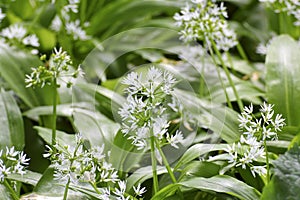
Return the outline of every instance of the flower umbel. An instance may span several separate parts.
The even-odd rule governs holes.
[[[162,71],[156,68],[152,67],[148,70],[147,75],[135,73],[137,72],[132,72],[123,80],[123,84],[128,85],[125,91],[128,95],[127,100],[119,112],[123,122],[122,134],[129,135],[128,139],[132,140],[132,143],[139,149],[143,149],[148,146],[149,138],[153,136],[162,143],[166,142],[177,148],[178,148],[177,144],[183,141],[183,136],[179,131],[175,135],[171,135],[168,133],[169,123],[168,116],[165,112],[167,108],[167,98],[171,96],[172,89],[176,81],[171,74]]]
[[[255,174],[264,175],[264,177],[267,173],[266,166],[255,166],[255,162],[259,162],[267,157],[267,152],[265,148],[266,140],[277,140],[277,134],[285,124],[285,119],[283,119],[281,114],[277,114],[274,120],[274,112],[273,107],[274,105],[264,102],[261,106],[260,112],[261,118],[257,118],[253,113],[253,107],[252,103],[249,107],[245,107],[243,112],[239,116],[240,127],[243,132],[240,138],[240,141],[236,144],[229,145],[226,151],[229,153],[230,157],[229,162],[234,164],[236,167],[240,166],[244,169],[249,166],[252,174],[255,178]]]
[[[237,45],[236,35],[233,30],[229,28],[229,25],[225,18],[228,18],[227,13],[225,8],[223,2],[218,6],[214,0],[191,0],[192,4],[187,4],[180,12],[175,14],[174,18],[176,21],[176,25],[182,28],[180,32],[180,39],[186,42],[201,40],[209,47],[211,47],[213,41],[219,50],[227,51],[231,48]]]
[[[67,52],[62,50],[62,48],[58,49],[55,48],[54,51],[51,56],[48,65],[50,66],[39,66],[36,68],[32,68],[32,73],[29,75],[27,74],[25,79],[26,87],[43,87],[46,85],[52,85],[54,79],[61,79],[69,88],[72,84],[73,79],[83,75],[82,69],[81,69],[79,65],[78,69],[72,72],[71,69],[73,64],[71,59]],[[45,60],[45,56],[41,56],[41,60]]]
[[[18,174],[22,175],[26,174],[26,166],[29,165],[29,160],[30,160],[23,151],[16,151],[14,146],[12,147],[6,147],[5,153],[3,150],[0,150],[0,183],[3,183],[4,179],[7,178],[7,175],[12,174]],[[14,189],[15,187],[16,182],[12,181],[11,180],[11,183],[13,186]]]

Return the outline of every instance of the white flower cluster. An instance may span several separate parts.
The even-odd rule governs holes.
[[[26,159],[26,154],[22,151],[18,151],[13,147],[10,148],[6,147],[6,150],[4,154],[3,150],[0,150],[0,183],[2,183],[7,176],[7,175],[12,174],[18,174],[22,175],[26,174],[25,166],[29,165],[28,161],[31,159],[27,158]]]
[[[294,16],[296,20],[294,23],[295,26],[300,26],[300,1],[298,0],[260,0],[258,1],[263,2],[272,7],[276,13],[285,12],[286,12],[290,15]]]
[[[31,51],[32,54],[38,54],[38,50],[34,48],[36,48],[40,46],[40,45],[38,37],[34,34],[29,34],[24,26],[17,24],[13,24],[8,27],[3,29],[0,33],[1,36],[5,38],[6,38],[7,42],[12,45],[20,46],[24,45],[28,47],[29,46],[33,48]],[[1,12],[0,14],[1,16]]]
[[[229,145],[227,151],[230,156],[229,162],[234,164],[236,166],[241,166],[244,170],[248,165],[254,177],[256,173],[260,175],[265,175],[267,171],[265,166],[256,166],[252,163],[255,161],[258,161],[265,158],[265,150],[264,143],[267,139],[276,140],[277,138],[277,134],[285,124],[285,119],[283,119],[281,114],[277,114],[274,120],[274,114],[273,105],[264,102],[260,110],[261,118],[256,118],[253,113],[253,107],[252,103],[249,107],[245,107],[243,112],[239,116],[240,127],[244,131],[240,138],[240,140],[237,144]]]
[[[71,18],[71,14],[77,14],[78,12],[78,6],[80,2],[80,0],[68,0],[68,4],[64,6],[60,12],[63,19],[60,18],[59,15],[55,16],[51,24],[50,28],[58,33],[61,29],[63,24],[62,19],[66,25],[62,28],[65,28],[67,34],[72,36],[74,40],[82,40],[82,41],[90,39],[90,35],[89,37],[83,27],[86,27],[90,24],[86,22],[82,25],[82,27],[79,19],[72,20]]]
[[[2,21],[6,16],[6,14],[2,12],[2,9],[0,7],[0,24]]]
[[[148,139],[153,136],[163,143],[166,142],[178,149],[178,145],[183,139],[182,133],[178,131],[173,135],[168,134],[168,129],[169,125],[168,116],[166,113],[166,98],[171,95],[172,89],[176,81],[171,74],[162,71],[156,68],[152,67],[148,70],[147,76],[132,71],[123,81],[122,83],[129,86],[126,89],[126,93],[128,94],[127,101],[119,111],[119,113],[123,121],[122,126],[122,133],[129,136],[129,138],[132,142],[139,150],[148,147]]]
[[[228,18],[227,13],[225,8],[223,2],[218,7],[214,0],[191,0],[192,4],[187,4],[180,12],[175,14],[174,18],[176,21],[176,25],[182,28],[180,32],[180,39],[186,42],[195,41],[200,40],[210,47],[213,41],[219,50],[227,51],[231,48],[237,45],[237,40],[235,32],[229,28],[229,25],[225,18]]]
[[[62,50],[62,48],[58,49],[60,50],[54,49],[54,53],[51,56],[49,62],[49,67],[41,66],[40,66],[36,68],[32,68],[32,73],[29,75],[27,74],[25,79],[26,87],[44,87],[46,84],[51,85],[54,78],[57,79],[61,77],[62,81],[66,82],[68,87],[69,87],[73,84],[72,82],[73,78],[77,78],[79,76],[83,77],[84,73],[80,67],[80,66],[74,72],[70,72],[71,64],[72,66],[72,61],[70,57],[67,53],[67,52]],[[45,57],[41,58],[45,60]]]
[[[101,191],[99,195],[99,199],[105,200],[113,198],[119,199],[121,200],[126,199],[130,200],[134,198],[133,197],[125,193],[126,189],[126,182],[119,179],[117,170],[114,169],[111,164],[106,161],[107,155],[108,157],[110,153],[108,151],[108,155],[104,154],[104,144],[100,147],[96,147],[89,149],[85,149],[83,143],[85,142],[79,133],[76,137],[76,146],[74,147],[66,145],[60,148],[57,144],[54,149],[53,149],[47,145],[46,146],[48,150],[43,156],[49,158],[54,169],[54,179],[59,180],[66,182],[70,180],[71,183],[76,185],[80,182],[84,182],[89,183],[95,186],[100,185],[104,185],[108,187],[102,187],[96,192]],[[147,190],[141,187],[140,183],[138,186],[133,188],[137,195],[140,196]],[[118,185],[112,189],[108,186],[112,186],[114,184]]]

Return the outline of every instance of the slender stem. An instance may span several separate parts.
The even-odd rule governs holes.
[[[226,88],[226,87],[221,76],[219,68],[218,68],[216,60],[215,60],[213,52],[211,48],[209,46],[209,51],[211,55],[211,57],[216,66],[217,71],[219,80],[220,80],[222,87],[223,88],[226,99],[227,104],[229,107],[229,108],[233,109],[233,107],[228,94]]]
[[[65,187],[64,193],[63,200],[67,200],[68,191],[70,183],[70,178],[69,176],[68,181]]]
[[[4,180],[4,184],[9,191],[10,191],[11,197],[15,200],[19,200],[19,197],[18,196],[9,183],[5,178]]]
[[[155,153],[155,139],[151,130],[151,142],[150,140],[151,146],[151,156],[152,168],[153,178],[153,182],[154,194],[156,194],[158,192],[159,188],[158,184],[157,167],[157,163]]]
[[[156,147],[158,150],[162,158],[164,164],[170,176],[173,183],[177,183],[177,181],[173,172],[169,164],[167,159],[158,143],[156,139],[155,141]]]
[[[249,60],[243,48],[240,44],[239,41],[237,45],[238,46],[236,46],[239,53],[243,60],[247,60],[245,61],[249,62]]]
[[[53,83],[53,114],[52,112],[53,119],[52,124],[53,122],[52,129],[52,146],[54,147],[56,144],[56,123],[57,115],[56,111],[57,103],[57,82],[56,78],[54,78]]]
[[[101,193],[97,187],[95,183],[91,182],[89,182],[90,184],[98,194],[102,194]]]
[[[243,104],[239,96],[233,81],[230,75],[230,73],[223,59],[222,58],[221,54],[216,45],[214,41],[211,41],[212,45],[214,50],[217,55],[218,58],[221,63],[221,65],[223,68],[230,84],[233,90],[235,96],[237,100],[238,105],[241,112],[243,109]]]
[[[269,183],[270,179],[270,170],[269,161],[269,157],[266,143],[266,139],[264,139],[264,146],[266,155],[266,159],[267,171],[267,185]]]

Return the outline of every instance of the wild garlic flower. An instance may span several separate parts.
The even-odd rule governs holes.
[[[10,174],[18,174],[22,175],[26,174],[26,166],[30,165],[28,164],[29,160],[30,160],[23,151],[19,151],[15,150],[14,146],[10,148],[6,147],[6,151],[0,150],[0,183],[3,183],[4,179]],[[13,186],[15,189],[16,184],[14,181],[10,181]]]
[[[62,50],[62,48],[58,49],[55,48],[54,51],[50,57],[49,64],[49,66],[39,66],[36,68],[32,68],[32,73],[29,75],[27,74],[25,79],[26,87],[44,87],[45,85],[49,85],[53,84],[53,80],[56,79],[61,79],[62,81],[66,82],[67,86],[68,87],[69,87],[73,84],[72,81],[79,76],[83,76],[84,74],[80,66],[73,72],[71,72],[72,64],[73,64],[71,59],[67,52]],[[43,55],[40,59],[44,60],[47,58]]]
[[[219,50],[227,51],[231,48],[237,45],[237,40],[235,32],[229,28],[229,25],[225,18],[229,17],[222,1],[219,7],[215,2],[215,0],[192,0],[191,4],[187,4],[180,12],[175,14],[174,17],[177,26],[183,29],[179,32],[180,36],[180,39],[186,42],[196,41],[198,40],[202,41],[209,47],[213,46],[212,42],[214,42]]]
[[[64,146],[55,145],[55,150],[46,144],[47,151],[44,155],[44,157],[49,158],[54,169],[54,179],[62,181],[66,183],[69,179],[72,184],[85,183],[89,183],[95,186],[102,186],[99,189],[101,192],[98,199],[110,199],[114,198],[121,199],[128,199],[133,200],[133,197],[125,193],[126,189],[126,182],[122,180],[118,177],[118,171],[114,169],[111,163],[107,162],[108,157],[111,152],[105,153],[104,149],[104,145],[87,149],[84,146],[84,140],[79,133],[76,137],[76,146],[73,147],[68,145]],[[146,188],[141,188],[139,184],[135,191],[136,195],[142,195],[146,190]],[[109,187],[112,186],[115,185],[113,189]]]
[[[2,21],[6,16],[6,14],[2,12],[2,9],[0,7],[0,24]]]
[[[253,113],[253,107],[252,103],[249,107],[245,107],[238,120],[241,124],[239,126],[243,132],[238,143],[233,144],[228,146],[227,151],[230,156],[229,162],[236,166],[236,167],[241,166],[244,170],[248,165],[252,173],[255,178],[255,174],[264,175],[267,173],[266,166],[255,166],[253,162],[265,159],[266,155],[265,152],[264,141],[269,140],[277,140],[277,132],[281,131],[282,128],[285,124],[284,119],[281,114],[277,114],[274,120],[274,112],[273,107],[274,105],[264,102],[260,110],[261,117],[257,118]]]
[[[167,98],[172,96],[172,91],[176,81],[171,74],[162,71],[156,68],[152,67],[148,70],[147,75],[139,74],[135,72],[132,72],[125,77],[122,83],[128,86],[125,90],[128,96],[127,100],[123,106],[118,112],[122,119],[122,133],[125,135],[129,135],[128,139],[132,140],[132,143],[140,150],[149,147],[149,138],[153,136],[161,143],[169,143],[176,148],[178,148],[178,143],[182,142],[183,137],[181,132],[178,132],[174,135],[170,135],[168,132],[170,122],[168,114],[166,113],[167,105]]]
[[[90,24],[87,22],[81,23],[80,19],[78,17],[79,10],[78,9],[80,1],[81,0],[68,0],[67,4],[63,6],[63,7],[60,11],[60,15],[56,15],[53,19],[50,26],[51,29],[59,33],[62,29],[63,30],[75,40],[79,40],[83,41],[88,40],[92,37],[88,35],[84,29],[84,27],[86,27]],[[65,26],[62,25],[65,24]]]
[[[72,35],[74,40],[82,40],[82,41],[90,39],[90,38],[82,28],[80,25],[80,20],[74,20],[76,21],[67,22],[65,26],[65,27],[67,34]]]
[[[267,6],[271,7],[276,13],[285,12],[289,15],[292,15],[296,20],[294,23],[295,26],[300,26],[300,1],[298,0],[260,0],[258,1],[263,2],[267,4]]]
[[[29,34],[24,26],[17,24],[13,24],[8,27],[3,29],[0,33],[1,36],[4,37],[9,44],[12,45],[23,47],[31,47],[31,53],[33,54],[37,54],[39,50],[35,49],[40,46],[39,40],[37,36],[34,34]]]

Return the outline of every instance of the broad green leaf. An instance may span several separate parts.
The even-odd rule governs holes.
[[[218,175],[221,167],[215,163],[202,161],[192,161],[194,162],[190,162],[181,172],[181,175],[179,179],[179,180],[183,178],[183,177],[187,175],[188,176],[192,175],[193,176],[208,178],[213,176]]]
[[[286,35],[282,35],[274,39],[269,47],[267,52],[266,63],[267,70],[266,77],[266,94],[269,103],[275,104],[274,109],[276,113],[281,113],[286,120],[287,125],[296,126],[300,126],[300,111],[299,113],[300,105],[300,91],[300,46],[290,37]]]
[[[300,149],[298,145],[296,145],[283,155],[281,155],[278,159],[273,162],[274,166],[274,174],[270,183],[264,188],[262,196],[262,200],[266,200],[270,199],[275,200],[287,199],[292,200],[296,200],[300,199],[300,193],[298,192],[300,189],[299,183],[300,177]]]
[[[56,137],[57,144],[61,145],[65,145],[74,146],[76,145],[75,135],[73,134],[68,134],[64,132],[60,131],[57,130],[56,133],[57,139]],[[38,131],[39,136],[48,144],[50,145],[52,141],[52,130],[47,128],[41,127],[35,126],[37,127],[33,127]]]
[[[40,195],[48,196],[61,197],[63,196],[64,191],[64,187],[59,185],[60,183],[61,185],[61,181],[58,180],[54,180],[54,169],[51,167],[49,167],[44,173],[42,176],[34,189],[34,192]]]
[[[191,161],[199,157],[200,156],[213,151],[223,150],[228,146],[225,144],[196,144],[188,149],[179,160],[174,168],[175,170],[179,168],[183,165],[187,164]]]
[[[209,129],[213,131],[217,134],[219,134],[222,139],[229,143],[235,142],[240,138],[240,134],[238,124],[238,114],[234,111],[224,106],[207,101],[198,97],[194,94],[183,90],[175,89],[174,93],[175,95],[186,110],[196,118],[200,126],[206,129]]]
[[[152,200],[162,200],[173,194],[180,186],[181,185],[175,184],[171,184],[167,186],[157,192],[151,199]]]
[[[9,190],[2,184],[0,184],[0,192],[1,200],[11,200],[12,198],[10,195]]]
[[[32,107],[40,105],[48,105],[52,104],[52,94],[50,91],[50,87],[45,87],[41,89],[39,88],[34,89],[25,87],[25,74],[31,74],[31,67],[36,67],[42,64],[38,57],[24,52],[15,50],[10,47],[4,45],[0,43],[0,74],[7,83],[12,90],[22,99],[27,106]]]
[[[28,184],[35,186],[38,182],[42,176],[40,173],[38,173],[30,171],[26,171],[26,174],[22,175],[18,174],[10,174],[8,175],[8,179],[14,180]]]
[[[74,125],[77,129],[84,137],[85,138],[89,140],[91,145],[94,146],[100,146],[105,143],[106,147],[110,147],[113,143],[114,137],[117,133],[120,127],[119,124],[115,123],[99,112],[85,109],[78,109],[73,113],[74,121]]]
[[[23,149],[25,141],[24,140],[24,134],[23,119],[19,108],[11,92],[6,92],[2,90],[0,93],[0,128],[1,132],[0,137],[0,148],[4,148],[6,146],[14,146],[19,150]]]
[[[193,188],[201,190],[214,192],[225,193],[233,196],[243,200],[255,200],[259,199],[260,195],[260,193],[255,189],[246,184],[245,183],[234,178],[226,175],[219,175],[209,178],[195,177],[185,181],[178,183],[181,185],[189,188]]]
[[[152,172],[152,168],[151,166],[147,166],[138,169],[132,174],[127,178],[127,191],[128,191],[134,187],[132,186],[135,186],[139,184],[137,183],[142,183],[148,179],[152,178],[153,176]],[[166,168],[162,166],[157,166],[157,174],[159,175],[167,172]]]

